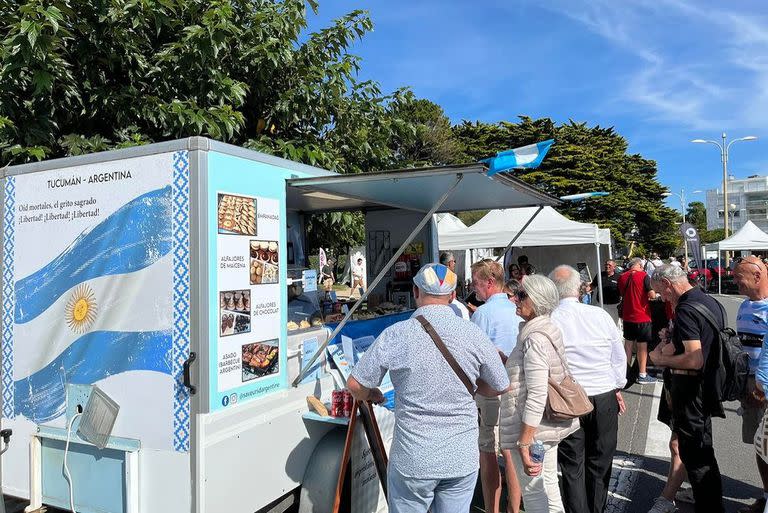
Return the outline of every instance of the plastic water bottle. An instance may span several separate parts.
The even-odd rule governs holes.
[[[537,440],[531,445],[529,450],[531,459],[533,463],[540,464],[543,462],[545,455],[546,448],[542,442]]]

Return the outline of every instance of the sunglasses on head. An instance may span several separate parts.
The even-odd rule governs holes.
[[[761,270],[763,269],[763,265],[761,265],[761,263],[753,261],[747,260],[745,259],[749,257],[737,257],[733,259],[734,264],[734,268],[735,266],[743,263],[744,264],[749,264],[753,265],[757,267]]]

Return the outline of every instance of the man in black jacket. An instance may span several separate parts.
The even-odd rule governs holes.
[[[718,368],[719,333],[693,305],[700,305],[709,310],[721,326],[725,326],[724,312],[715,299],[709,296],[699,288],[690,286],[684,270],[680,266],[662,265],[654,271],[651,281],[655,291],[668,301],[675,305],[675,324],[671,342],[659,344],[649,356],[656,365],[669,368],[671,376],[668,399],[671,407],[671,428],[678,437],[680,456],[689,476],[695,500],[695,512],[700,513],[724,513],[722,498],[722,483],[718,464],[714,454],[711,422],[712,416],[725,417],[716,388],[715,379]]]

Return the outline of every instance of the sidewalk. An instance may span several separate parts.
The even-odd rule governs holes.
[[[628,413],[619,420],[619,442],[612,475],[607,513],[646,513],[664,486],[669,465],[669,428],[655,419],[661,391],[661,382],[654,385],[636,385],[624,392]],[[728,513],[736,513],[740,508],[753,502],[754,498],[762,495],[762,489],[754,460],[753,446],[741,442],[741,419],[736,413],[738,403],[727,403],[726,408],[726,419],[713,419],[713,432],[716,454],[721,471],[725,506]],[[694,513],[693,504],[678,503],[679,513]]]

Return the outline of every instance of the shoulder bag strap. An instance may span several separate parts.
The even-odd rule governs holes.
[[[723,329],[716,320],[714,316],[710,310],[702,304],[694,302],[690,302],[690,306],[704,317],[714,329],[718,332]],[[722,313],[725,313],[722,306],[718,301],[718,305],[720,308]],[[725,320],[725,315],[723,315],[723,316]]]
[[[430,337],[449,365],[464,385],[469,393],[474,397],[475,393],[474,386],[464,371],[459,365],[431,324],[423,315],[418,315],[416,318]]]
[[[715,345],[718,355],[718,362],[722,368],[723,362],[723,353],[720,341],[720,331],[726,327],[727,327],[727,322],[726,313],[723,306],[719,302],[717,302],[722,314],[726,326],[720,327],[711,311],[706,307],[700,303],[692,302],[690,305],[693,309],[702,315],[705,319],[715,330]],[[704,366],[700,370],[704,371]]]

